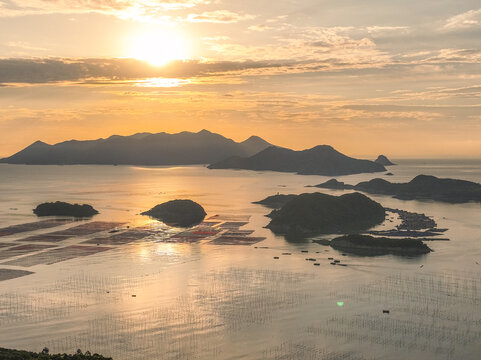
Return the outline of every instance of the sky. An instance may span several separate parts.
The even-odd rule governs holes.
[[[481,157],[481,3],[477,0],[411,0],[397,1],[375,0],[78,0],[0,0],[0,157],[10,155],[37,140],[54,143],[66,140],[104,138],[114,134],[128,135],[140,132],[171,132],[209,130],[240,141],[252,135],[257,135],[277,145],[300,150],[327,143],[350,156],[373,157],[382,153],[394,158],[413,157],[424,158]]]

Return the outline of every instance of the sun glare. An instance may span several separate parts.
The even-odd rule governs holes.
[[[141,60],[146,61],[156,66],[163,65],[173,60],[179,60],[187,58],[187,47],[183,38],[174,32],[168,32],[155,30],[143,33],[136,36],[131,40],[132,42],[129,56]]]

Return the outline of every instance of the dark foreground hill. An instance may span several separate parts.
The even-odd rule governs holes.
[[[90,354],[89,352],[83,353],[79,350],[74,354],[48,354],[48,350],[44,349],[41,353],[36,353],[27,351],[8,349],[0,348],[0,359],[5,360],[71,360],[113,360],[109,357],[104,357],[100,355],[96,354]]]
[[[241,169],[262,171],[266,170],[284,172],[292,172],[305,175],[317,175],[336,176],[363,173],[381,172],[386,170],[383,165],[367,160],[361,160],[349,157],[337,151],[329,145],[321,145],[310,149],[300,151],[296,151],[281,147],[271,146],[250,157],[241,157],[237,156],[228,158],[224,160],[210,165],[209,169]]]
[[[293,198],[288,201],[278,210],[272,211],[268,216],[273,220],[266,226],[275,233],[284,234],[293,234],[308,235],[342,233],[355,232],[365,230],[383,222],[385,218],[385,211],[382,205],[359,193],[352,193],[339,196],[335,196],[319,193],[304,193]]]
[[[365,182],[361,182],[354,186],[331,180],[322,184],[316,185],[316,187],[323,188],[349,189],[353,189],[373,194],[382,194],[391,195],[396,198],[404,200],[432,200],[452,203],[481,202],[481,184],[463,180],[444,178],[438,178],[434,176],[424,175],[418,175],[409,182],[405,183],[392,183],[379,177]]]
[[[38,141],[19,152],[7,158],[0,160],[0,162],[15,164],[78,164],[143,165],[175,165],[208,164],[222,160],[230,156],[251,156],[271,145],[259,137],[253,136],[239,143],[220,135],[203,130],[197,133],[183,132],[175,134],[159,133],[155,134],[147,133],[141,133],[130,136],[121,136],[115,135],[105,139],[82,141],[73,140],[51,145]]]

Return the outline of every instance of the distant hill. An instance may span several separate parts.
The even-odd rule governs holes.
[[[230,156],[251,156],[272,145],[258,136],[253,136],[242,142],[236,142],[223,136],[206,130],[195,133],[189,132],[183,132],[175,134],[161,133],[154,134],[148,133],[140,133],[129,136],[114,135],[106,139],[91,140],[83,141],[72,140],[50,145],[43,142],[37,141],[19,152],[7,158],[0,160],[0,162],[14,164],[103,164],[136,165],[174,165],[207,164],[219,161]]]
[[[260,171],[267,170],[283,172],[292,172],[307,175],[319,175],[336,176],[363,173],[381,172],[386,170],[384,166],[368,160],[360,160],[346,156],[327,145],[321,145],[306,150],[296,151],[281,147],[271,146],[250,157],[245,157],[235,156],[210,165],[209,169],[237,169],[256,170]]]
[[[384,155],[379,155],[375,162],[384,166],[388,166],[397,165],[393,163]]]
[[[423,199],[427,199],[455,203],[462,203],[472,201],[481,202],[481,184],[463,180],[445,178],[444,179],[426,175],[418,175],[407,183],[391,183],[382,179],[376,179],[366,182],[361,182],[354,187],[355,189],[369,193],[387,194],[392,195],[396,198],[404,200]]]
[[[353,189],[372,194],[382,194],[391,195],[396,198],[404,200],[432,200],[452,203],[481,202],[481,184],[463,180],[444,178],[438,178],[434,176],[424,175],[418,175],[409,182],[405,183],[392,183],[386,180],[380,178],[376,178],[369,181],[361,182],[356,185],[350,185],[339,182],[333,179],[315,186],[320,188]]]

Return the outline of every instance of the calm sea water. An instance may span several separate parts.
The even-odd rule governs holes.
[[[219,246],[204,244],[170,244],[161,242],[162,235],[117,247],[113,250],[51,265],[39,265],[28,268],[32,275],[0,282],[0,347],[18,348],[39,351],[46,345],[53,352],[74,352],[78,348],[111,356],[116,360],[141,359],[477,359],[481,356],[481,204],[452,205],[427,201],[401,201],[385,196],[370,196],[386,206],[424,213],[433,217],[451,240],[428,243],[434,252],[422,257],[412,258],[389,256],[368,257],[344,256],[330,248],[307,241],[290,242],[266,230],[268,208],[250,203],[276,193],[296,193],[317,191],[304,186],[325,182],[328,177],[247,171],[209,170],[204,167],[150,168],[119,166],[40,166],[0,165],[0,227],[37,220],[31,210],[40,202],[58,200],[91,204],[102,213],[94,219],[106,221],[126,221],[137,226],[149,220],[137,214],[159,203],[176,198],[189,198],[203,205],[208,214],[248,214],[252,216],[247,228],[268,239],[258,244],[267,250],[248,246]],[[398,160],[400,165],[389,168],[396,175],[385,178],[391,181],[407,181],[421,173],[481,182],[481,161]],[[352,184],[380,175],[365,174],[338,178]],[[330,266],[327,257],[340,258],[348,267]],[[10,242],[26,235],[0,238],[0,242]],[[318,258],[319,267],[305,260],[306,256]],[[62,243],[75,245],[80,239],[73,238]],[[1,264],[0,268],[25,269]],[[324,191],[335,195],[343,191]]]

